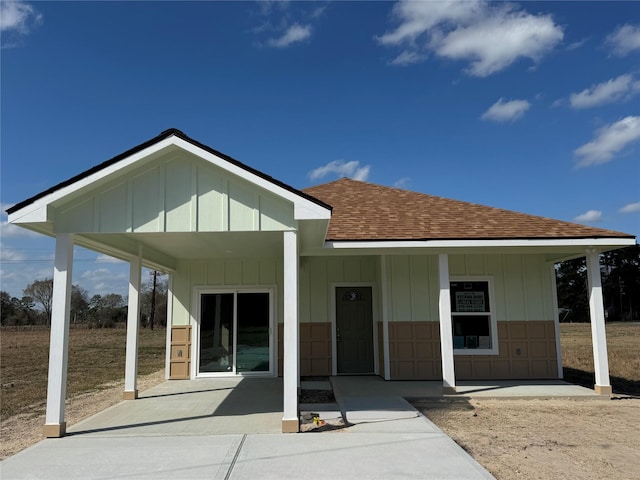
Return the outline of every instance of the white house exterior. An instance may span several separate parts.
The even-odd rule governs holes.
[[[283,432],[298,432],[298,382],[301,375],[375,374],[387,379],[442,380],[443,391],[455,391],[457,379],[545,379],[562,377],[555,285],[554,262],[586,255],[597,393],[610,393],[599,261],[600,252],[635,244],[630,235],[345,179],[299,191],[194,140],[177,130],[167,130],[157,137],[8,209],[10,222],[56,238],[48,394],[45,435],[56,438],[65,434],[65,398],[73,245],[79,245],[131,262],[124,399],[137,399],[137,344],[141,271],[142,265],[170,273],[167,339],[167,379],[239,375],[282,376],[284,385]]]

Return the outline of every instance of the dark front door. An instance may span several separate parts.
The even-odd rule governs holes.
[[[337,374],[359,374],[374,373],[373,332],[372,299],[372,287],[336,287],[336,334],[337,356]]]

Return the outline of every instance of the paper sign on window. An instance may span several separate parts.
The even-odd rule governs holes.
[[[462,291],[455,292],[456,310],[458,312],[485,312],[485,297],[484,292]]]

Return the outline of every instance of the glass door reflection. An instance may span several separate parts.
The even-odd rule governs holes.
[[[234,336],[234,293],[217,293],[215,294],[201,294],[200,348],[199,355],[199,372],[233,372]]]
[[[237,317],[236,372],[270,372],[270,323],[269,292],[259,293],[237,293]]]

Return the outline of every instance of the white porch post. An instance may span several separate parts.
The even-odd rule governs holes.
[[[130,260],[130,272],[128,302],[127,328],[125,370],[125,387],[123,395],[123,400],[135,400],[138,396],[137,384],[138,354],[139,321],[140,305],[141,267],[141,257],[136,257]]]
[[[456,387],[454,365],[454,359],[450,291],[449,269],[448,260],[448,254],[439,254],[439,310],[440,330],[443,382],[443,394],[456,393]]]
[[[590,314],[595,373],[595,382],[594,389],[597,394],[612,394],[612,388],[610,384],[607,349],[605,323],[599,256],[599,252],[594,249],[588,249],[586,257],[587,273],[588,281]]]
[[[298,335],[298,267],[297,236],[296,231],[287,231],[283,233],[284,259],[283,263],[284,271],[284,355],[283,368],[284,400],[282,426],[283,433],[297,433],[299,429],[298,398],[298,387],[299,367],[298,358],[299,354]]]
[[[388,279],[387,270],[387,258],[385,254],[380,257],[381,263],[381,292],[382,296],[381,300],[381,304],[383,328],[383,354],[384,362],[383,375],[385,380],[390,380],[390,364],[389,333],[388,295],[388,290],[387,283]]]
[[[56,241],[53,282],[49,361],[46,415],[44,430],[44,437],[62,437],[66,434],[65,408],[68,356],[68,347],[73,256],[73,234],[56,234]]]
[[[169,272],[167,284],[167,296],[166,329],[165,372],[165,380],[169,380],[170,376],[171,354],[171,334],[173,322],[173,274]]]

